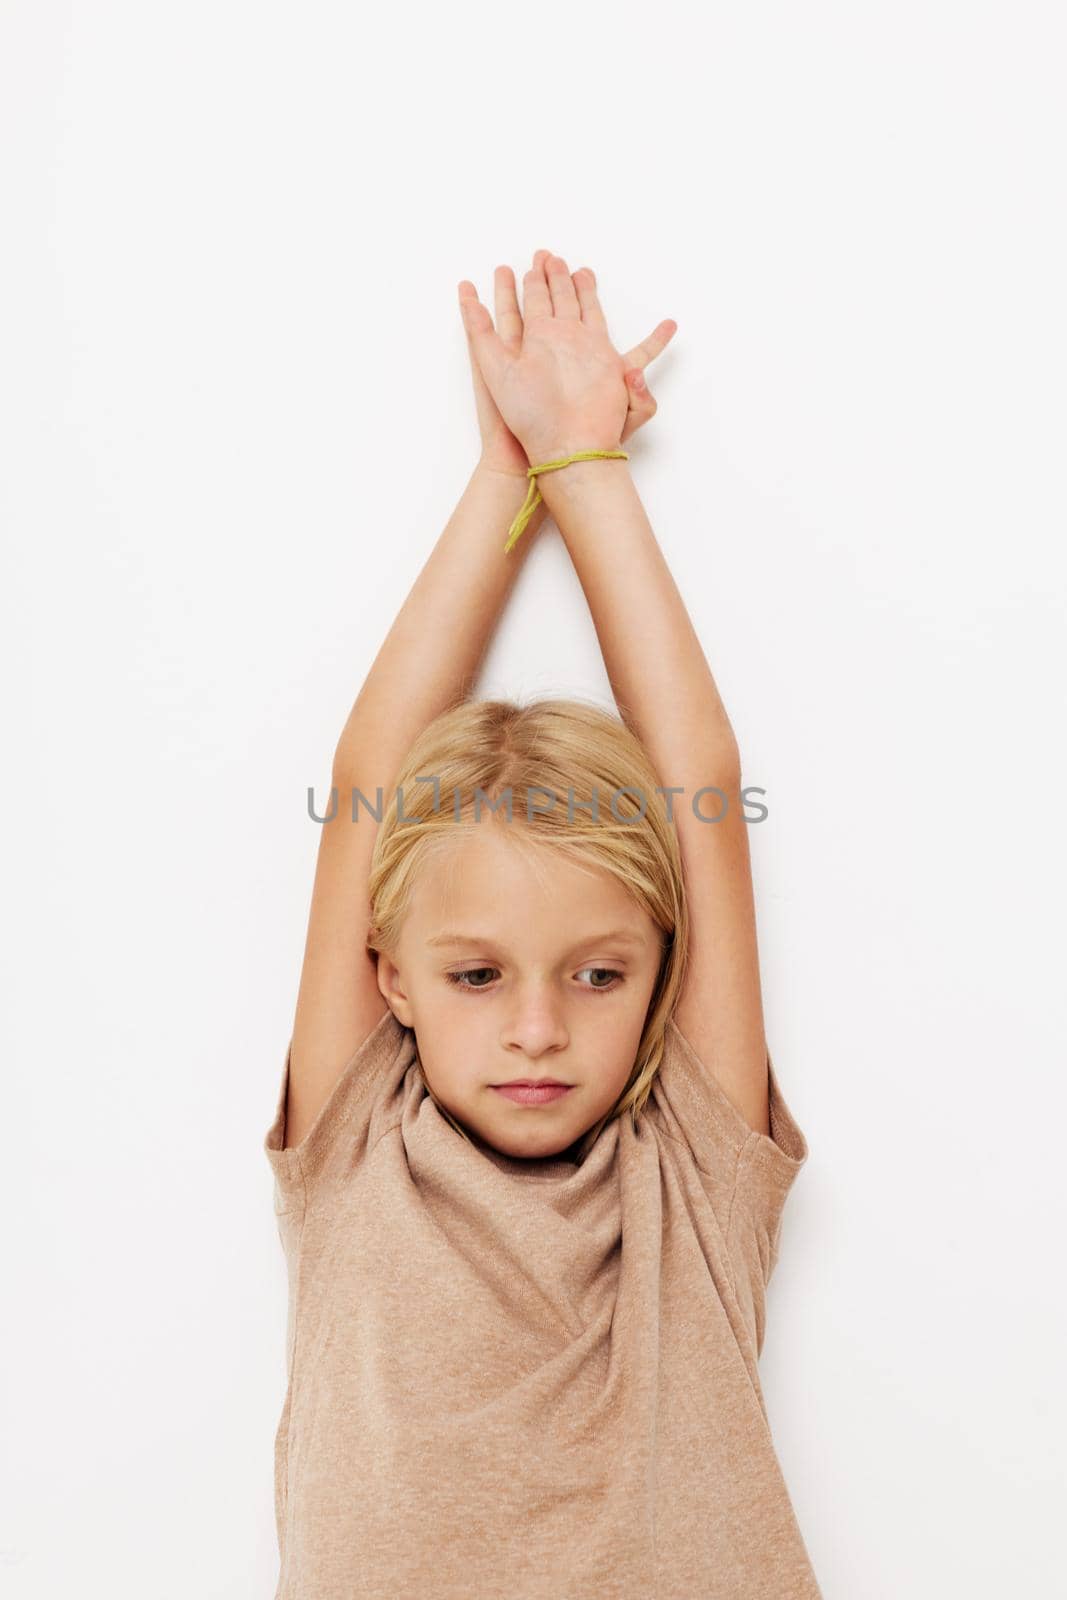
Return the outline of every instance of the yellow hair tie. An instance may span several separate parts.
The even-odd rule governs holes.
[[[537,475],[543,472],[559,469],[573,462],[590,459],[629,459],[628,453],[621,450],[590,450],[577,452],[561,459],[529,467],[527,475],[531,480],[526,500],[510,527],[503,553],[508,553],[518,541],[542,498],[536,482]]]

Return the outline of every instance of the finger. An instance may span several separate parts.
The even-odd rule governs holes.
[[[550,255],[545,263],[545,270],[552,303],[553,315],[560,318],[581,320],[581,311],[575,287],[564,259],[558,256]]]
[[[639,410],[644,409],[654,413],[657,404],[649,389],[644,375],[638,367],[626,371],[624,375],[627,387],[628,398],[630,406]]]
[[[488,309],[480,301],[476,287],[470,280],[462,280],[458,286],[460,308],[466,330],[469,335],[492,330],[494,325]]]
[[[655,330],[645,339],[624,355],[623,359],[626,366],[642,369],[658,356],[666,346],[677,330],[677,323],[672,319],[666,319],[658,324]]]
[[[582,320],[590,325],[606,331],[607,323],[597,293],[595,273],[589,267],[583,267],[571,276],[579,303]]]
[[[474,348],[471,325],[468,320],[468,307],[472,304],[478,304],[476,287],[468,280],[464,280],[458,285],[461,316],[463,321],[475,390],[485,389],[485,381],[480,369]],[[477,321],[477,311],[473,314]]]
[[[496,324],[498,333],[505,344],[513,348],[521,345],[523,324],[518,302],[514,273],[509,265],[500,265],[495,269],[494,280]]]
[[[629,406],[621,437],[623,441],[630,436],[656,413],[658,407],[639,368],[632,368],[624,374],[627,388]]]
[[[527,322],[533,317],[552,317],[552,304],[544,269],[543,261],[539,262],[535,260],[535,264],[523,276],[523,318]]]
[[[488,309],[480,302],[475,285],[468,280],[462,280],[458,286],[460,309],[472,353],[490,384],[506,362],[511,359],[510,354],[498,336]]]

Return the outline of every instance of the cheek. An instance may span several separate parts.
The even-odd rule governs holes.
[[[459,1102],[476,1086],[476,1075],[473,1069],[469,1039],[465,1046],[462,1037],[450,1038],[446,1027],[434,1031],[434,1048],[428,1059],[425,1054],[421,1055],[423,1075],[430,1090],[439,1099],[446,1102]]]
[[[602,1073],[601,1080],[605,1095],[610,1097],[612,1104],[624,1093],[633,1074],[642,1031],[639,1027],[635,1035],[631,1029],[619,1042],[618,1048],[611,1053],[611,1066]]]

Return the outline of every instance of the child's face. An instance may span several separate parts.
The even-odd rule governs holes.
[[[514,1158],[548,1157],[563,1152],[615,1105],[631,1074],[662,959],[662,931],[612,875],[568,861],[548,847],[538,849],[534,863],[505,837],[511,824],[483,823],[481,834],[458,838],[441,857],[429,861],[417,884],[394,960],[380,954],[377,971],[381,992],[400,1021],[415,1029],[423,1074],[434,1095],[471,1136]],[[521,1104],[498,1092],[494,1085],[553,1077],[570,1086],[562,1096],[539,1104]]]

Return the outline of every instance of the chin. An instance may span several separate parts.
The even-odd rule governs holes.
[[[561,1156],[572,1149],[581,1135],[554,1135],[543,1133],[540,1138],[531,1133],[524,1139],[506,1140],[498,1137],[486,1140],[500,1153],[515,1159],[550,1159]]]

